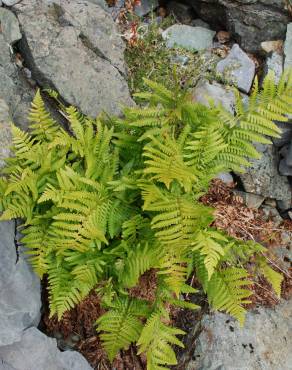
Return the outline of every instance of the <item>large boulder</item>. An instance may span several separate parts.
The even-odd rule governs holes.
[[[289,21],[289,14],[285,6],[286,2],[283,0],[240,0],[236,1],[230,0],[188,0],[188,3],[192,5],[197,14],[204,20],[208,22],[213,28],[218,30],[227,28],[234,36],[239,44],[246,50],[252,52],[256,52],[260,51],[260,42],[270,40],[285,39],[286,26]]]
[[[20,341],[11,345],[0,347],[0,369],[2,370],[1,361],[5,365],[7,370],[13,369],[14,370],[92,370],[92,368],[87,362],[82,355],[74,351],[69,351],[61,352],[57,347],[56,340],[48,337],[35,328],[28,328],[23,334]]]
[[[239,327],[239,324],[225,314],[220,313],[216,313],[212,315],[206,315],[201,322],[201,332],[196,341],[196,347],[194,353],[191,354],[193,360],[186,366],[186,370],[266,370],[291,369],[292,359],[292,338],[291,334],[292,328],[292,301],[286,301],[272,309],[262,307],[248,313],[245,324],[243,328]]]
[[[124,46],[118,34],[118,30],[109,13],[99,6],[87,1],[59,0],[54,2],[47,0],[24,0],[18,4],[14,8],[21,26],[23,37],[19,45],[27,65],[32,72],[33,77],[41,87],[51,88],[57,90],[66,102],[79,108],[84,113],[94,117],[103,111],[112,114],[121,114],[121,105],[132,104],[126,80],[124,76],[125,71],[123,57]]]

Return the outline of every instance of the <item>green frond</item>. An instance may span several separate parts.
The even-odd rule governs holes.
[[[280,298],[282,289],[281,288],[282,282],[284,278],[282,274],[276,271],[272,268],[269,265],[264,257],[260,257],[258,258],[259,270],[260,272],[271,285],[273,288],[277,296]]]
[[[169,326],[163,323],[163,315],[159,311],[153,313],[147,321],[143,329],[140,337],[137,343],[139,347],[139,354],[146,352],[147,362],[147,370],[154,370],[167,369],[164,365],[176,365],[177,362],[175,354],[171,346],[174,345],[184,347],[183,343],[175,336],[185,334],[182,330]]]
[[[112,361],[121,349],[127,349],[130,344],[137,341],[141,333],[143,326],[141,320],[138,318],[142,317],[145,312],[145,306],[144,302],[140,302],[137,300],[131,300],[127,298],[121,299],[114,302],[112,308],[97,320],[97,331],[102,332],[100,335],[103,345],[109,357],[110,361]]]

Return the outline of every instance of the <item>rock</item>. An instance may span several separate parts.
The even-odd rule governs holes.
[[[11,131],[10,120],[11,120],[9,112],[9,108],[5,101],[2,99],[0,99],[0,144],[1,142],[0,149],[0,170],[5,164],[4,159],[10,156],[10,149],[12,137],[11,136]],[[0,284],[1,286],[1,282],[0,280]]]
[[[285,62],[284,68],[292,67],[292,22],[288,24],[287,29],[286,38],[284,46]]]
[[[248,52],[257,53],[261,51],[261,42],[268,40],[273,40],[284,39],[286,31],[286,26],[290,19],[289,13],[283,0],[239,0],[235,1],[229,0],[186,0],[191,5],[192,5],[198,16],[211,25],[212,29],[225,29],[229,31],[242,48]]]
[[[292,357],[292,338],[291,334],[292,326],[292,301],[285,301],[271,309],[262,307],[247,313],[245,324],[242,329],[237,322],[226,315],[221,313],[216,313],[212,315],[206,315],[203,319],[201,324],[202,330],[196,341],[195,351],[192,355],[193,360],[186,366],[186,370],[194,370],[196,369],[205,370],[270,370],[291,369]]]
[[[280,138],[272,138],[272,140],[275,146],[277,147],[281,147],[289,143],[292,139],[292,122],[275,122],[282,132]]]
[[[87,1],[96,5],[98,5],[106,11],[109,11],[109,8],[105,0],[87,0]],[[124,2],[124,0],[123,0],[123,4]]]
[[[241,197],[243,201],[243,202],[248,208],[252,208],[257,209],[261,206],[265,199],[263,196],[251,193],[249,193],[237,190],[234,190],[233,193],[237,196]]]
[[[244,92],[248,93],[252,85],[255,73],[255,65],[253,61],[249,58],[245,52],[240,49],[239,45],[235,44],[232,48],[228,56],[217,64],[216,71],[219,74],[223,75],[223,77],[236,83],[238,88]]]
[[[195,14],[193,9],[190,5],[183,3],[182,3],[175,1],[171,1],[166,4],[166,5],[168,13],[174,15],[176,19],[179,23],[186,24],[191,24],[191,23],[194,19],[194,14]]]
[[[275,148],[271,145],[265,145],[256,143],[255,146],[258,151],[263,155],[259,160],[253,160],[251,167],[247,168],[245,173],[239,175],[246,192],[253,193],[278,200],[291,201],[291,191],[289,183],[286,177],[280,176],[277,169],[278,165],[278,154]]]
[[[186,25],[181,25],[175,24],[166,29],[162,34],[162,36],[166,41],[166,47],[171,48],[180,47],[189,50],[196,50],[196,51],[208,49],[212,46],[213,39],[215,32],[202,27],[194,27]]]
[[[118,32],[110,14],[97,5],[81,0],[77,2],[70,0],[60,0],[57,5],[53,3],[48,4],[46,0],[24,0],[14,8],[17,14],[24,36],[19,45],[27,67],[31,70],[33,79],[43,88],[47,87],[57,90],[67,103],[78,107],[83,113],[93,117],[104,111],[110,114],[121,114],[121,105],[128,105],[133,104],[129,92],[127,83],[122,73],[123,67],[122,59],[123,47],[118,41]]]
[[[277,207],[281,212],[285,211],[290,208],[292,207],[292,205],[291,201],[280,201],[282,200],[276,202]]]
[[[290,142],[289,148],[287,154],[285,158],[286,160],[286,162],[288,166],[292,166],[292,142]],[[291,125],[292,127],[292,123],[290,123]]]
[[[279,173],[283,176],[292,176],[292,166],[289,166],[287,163],[286,158],[284,158],[280,160],[279,167]]]
[[[226,173],[222,172],[223,173],[219,173],[216,177],[217,178],[224,182],[224,183],[228,185],[228,184],[232,184],[234,180],[231,174],[230,173]]]
[[[57,347],[56,340],[48,337],[37,329],[35,328],[28,328],[23,334],[20,341],[11,345],[0,348],[0,361],[2,358],[2,361],[16,370],[92,370],[92,368],[80,353],[73,351],[69,351],[61,352]]]
[[[274,40],[272,41],[265,41],[261,43],[261,48],[267,53],[273,52],[277,52],[278,54],[282,54],[283,50],[283,40]]]
[[[21,35],[18,21],[16,17],[12,12],[7,9],[1,7],[0,12],[0,16],[1,32],[4,37],[5,41],[9,44],[13,45],[16,41],[20,40],[22,36]]]
[[[2,0],[3,4],[7,6],[12,6],[20,2],[22,0]]]
[[[202,19],[197,18],[197,19],[192,20],[190,25],[194,27],[202,27],[208,29],[210,29],[210,25],[202,20]]]
[[[280,225],[283,221],[283,220],[276,208],[269,206],[265,205],[262,207],[263,215],[263,219],[267,221],[268,221],[272,220],[275,226],[276,227]]]
[[[135,9],[134,10],[136,15],[140,16],[141,17],[148,14],[149,13],[157,8],[159,4],[158,5],[158,0],[140,0],[139,4],[135,5]]]
[[[40,298],[40,282],[36,275],[33,273],[22,255],[17,256],[15,244],[14,240],[15,236],[15,224],[13,220],[8,222],[0,222],[0,278],[0,294],[1,298],[0,303],[0,346],[8,345],[20,340],[23,330],[33,325],[38,325],[40,318],[41,299]]]
[[[268,74],[268,72],[273,71],[275,75],[275,79],[276,83],[278,83],[283,72],[283,55],[281,55],[275,52],[274,52],[269,56],[267,58],[264,67],[264,76]]]
[[[212,98],[215,104],[221,104],[227,110],[232,113],[234,113],[235,103],[235,96],[232,90],[229,90],[216,82],[211,83],[204,80],[199,82],[197,86],[192,91],[193,100],[203,104],[209,106],[208,98]]]

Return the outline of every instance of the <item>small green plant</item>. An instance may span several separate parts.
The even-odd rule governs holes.
[[[171,91],[159,84],[145,80],[150,92],[139,93],[137,97],[149,103],[146,108],[126,108],[124,119],[87,118],[72,107],[63,109],[70,126],[71,133],[66,132],[47,113],[39,92],[35,95],[30,116],[30,133],[25,133],[13,125],[13,157],[8,160],[0,185],[2,220],[17,218],[23,219],[22,240],[34,269],[41,278],[47,274],[51,315],[57,315],[59,319],[86,296],[92,289],[96,289],[107,312],[97,320],[97,330],[111,361],[120,350],[135,342],[140,353],[146,353],[148,370],[164,369],[177,363],[172,345],[184,346],[178,337],[185,333],[171,326],[170,308],[174,306],[196,309],[196,305],[185,299],[184,294],[195,294],[196,290],[187,283],[194,271],[212,307],[230,313],[243,324],[246,305],[252,292],[249,287],[257,274],[264,275],[280,296],[282,276],[267,264],[264,247],[254,242],[245,242],[234,239],[210,226],[214,220],[213,209],[200,203],[199,198],[207,191],[211,179],[220,171],[233,170],[242,171],[249,163],[248,158],[259,158],[253,142],[270,143],[268,136],[279,136],[280,131],[272,120],[286,121],[285,113],[291,113],[292,93],[292,73],[286,72],[276,87],[271,74],[266,78],[262,90],[255,84],[248,106],[244,107],[237,93],[236,116],[231,115],[220,106],[212,105],[208,108],[192,101],[190,96],[178,87]],[[152,298],[143,298],[132,294],[132,288],[139,287],[141,276],[150,272],[156,276]],[[251,258],[255,262],[246,267]]]
[[[137,29],[138,39],[134,45],[128,45],[126,51],[125,56],[128,67],[129,82],[129,86],[132,92],[146,91],[147,87],[143,81],[144,77],[155,81],[162,84],[166,87],[170,89],[174,88],[176,84],[173,74],[173,70],[176,69],[178,79],[183,84],[187,83],[191,87],[196,85],[199,77],[205,74],[207,75],[207,71],[212,63],[212,57],[208,59],[200,53],[190,51],[180,48],[175,48],[171,49],[167,48],[161,34],[162,30],[170,26],[173,21],[170,17],[163,19],[162,23],[158,24],[154,21],[149,24],[139,24]]]

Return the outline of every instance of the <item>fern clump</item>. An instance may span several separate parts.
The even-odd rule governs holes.
[[[8,159],[0,181],[2,220],[22,218],[22,240],[35,272],[41,277],[47,275],[51,315],[57,315],[59,319],[94,289],[98,291],[107,312],[97,320],[97,329],[110,359],[114,359],[119,350],[136,343],[140,353],[146,353],[148,370],[164,369],[177,363],[172,345],[184,346],[179,337],[185,333],[171,325],[170,307],[175,306],[196,309],[196,305],[183,299],[184,293],[195,294],[196,290],[187,283],[194,271],[212,308],[230,313],[243,324],[246,305],[252,292],[249,288],[257,274],[261,274],[271,283],[276,293],[280,296],[282,276],[267,264],[264,247],[254,242],[244,242],[234,239],[210,226],[214,220],[213,209],[202,204],[199,199],[208,189],[210,181],[221,171],[243,171],[250,159],[259,157],[253,142],[270,143],[269,136],[277,137],[281,133],[272,120],[285,121],[287,113],[292,113],[292,73],[285,72],[277,86],[272,75],[268,75],[261,91],[255,83],[248,107],[243,105],[238,94],[235,117],[214,103],[208,108],[193,101],[187,93],[177,88],[171,91],[159,84],[144,80],[151,92],[141,93],[137,96],[148,103],[144,108],[125,108],[123,119],[101,117],[92,119],[81,114],[73,107],[61,107],[70,127],[70,133],[61,128],[47,112],[39,92],[35,95],[30,116],[30,131],[26,134],[13,125],[13,156]],[[153,288],[154,296],[150,299],[133,296],[131,289],[139,286],[140,277],[150,271],[156,274],[156,284]],[[252,257],[254,262],[247,271],[246,265]]]

